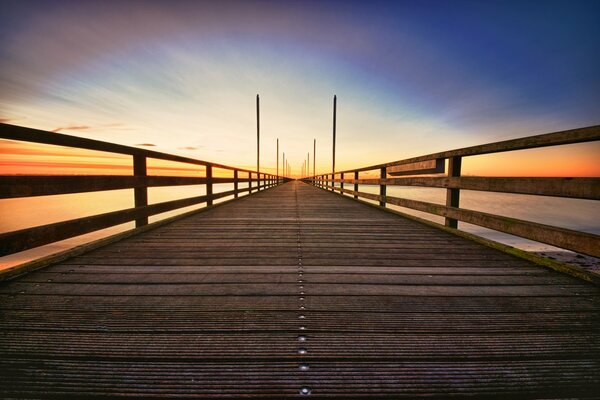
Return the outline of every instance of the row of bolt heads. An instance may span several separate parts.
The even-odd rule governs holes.
[[[298,280],[299,292],[300,296],[299,298],[300,304],[299,309],[303,312],[306,308],[304,304],[305,300],[305,297],[303,273],[302,257],[300,253],[300,247],[298,243],[299,258],[298,269]],[[312,390],[308,387],[301,387],[299,391],[300,395],[310,395]],[[306,363],[302,363],[298,366],[300,371],[308,371],[310,366]],[[298,350],[298,354],[302,356],[307,354],[308,350],[304,347],[300,347]],[[300,343],[307,342],[307,335],[299,335],[297,338]],[[307,317],[302,313],[297,317],[302,320]],[[302,331],[306,330],[306,327],[303,325],[298,328]],[[298,236],[298,242],[301,240]]]

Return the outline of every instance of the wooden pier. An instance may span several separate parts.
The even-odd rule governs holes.
[[[598,287],[438,229],[368,206],[296,180],[219,206],[0,284],[0,396],[5,398],[222,397],[368,397],[587,398],[597,398],[600,385],[600,291]]]

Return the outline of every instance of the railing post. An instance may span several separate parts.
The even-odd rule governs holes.
[[[213,182],[212,165],[207,165],[206,168],[206,188],[207,202],[207,206],[212,206],[213,204]]]
[[[238,198],[238,170],[234,170],[234,178],[233,176],[234,182],[234,198]]]
[[[248,189],[249,187],[248,193],[252,193],[252,172],[248,172]]]
[[[335,178],[335,173],[332,173],[331,176],[331,191],[334,192],[335,192],[335,186],[333,181]]]
[[[385,199],[387,186],[384,184],[380,184],[380,194],[383,198],[380,200],[379,205],[383,207],[386,207],[386,203]],[[387,176],[387,168],[383,166],[380,170],[380,179],[385,179]]]
[[[461,173],[461,165],[462,157],[458,156],[459,157],[452,157],[448,159],[448,177],[460,177]],[[446,199],[446,206],[451,207],[459,207],[460,193],[460,188],[452,188],[447,190]],[[445,220],[445,225],[452,228],[458,228],[458,220],[446,217]]]
[[[133,155],[133,168],[134,176],[139,177],[143,177],[142,179],[147,176],[147,161],[145,156],[141,156]],[[148,205],[148,200],[147,187],[144,183],[144,186],[140,187],[136,187],[134,190],[134,201],[135,207],[144,207]],[[135,220],[136,227],[140,227],[148,224],[148,218],[146,215],[145,217],[141,217]]]
[[[343,196],[344,192],[343,191],[344,187],[344,183],[343,181],[344,177],[344,173],[341,173],[340,176],[341,180],[342,180],[340,184],[341,191],[340,192]]]
[[[261,176],[260,172],[257,172],[257,191],[260,191],[261,189]]]
[[[354,191],[357,192],[358,192],[359,188],[359,186],[357,182],[355,181],[359,179],[359,171],[355,171],[354,174],[355,183],[354,184]],[[358,195],[356,194],[353,195],[354,199],[358,199]]]

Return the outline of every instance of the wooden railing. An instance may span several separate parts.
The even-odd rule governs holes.
[[[83,175],[42,176],[38,175],[8,175],[0,176],[0,199],[91,192],[122,189],[133,189],[134,195],[135,207],[97,215],[69,220],[0,234],[0,257],[58,241],[133,221],[138,228],[147,225],[149,216],[203,203],[211,207],[215,200],[231,196],[236,199],[240,193],[258,191],[280,184],[288,180],[282,177],[190,158],[111,143],[0,123],[0,138],[33,143],[53,145],[131,156],[133,176]],[[148,187],[180,186],[182,185],[205,185],[207,194],[198,196],[152,204],[148,204]],[[205,177],[152,176],[148,175],[147,158],[183,163],[195,167],[204,167]],[[233,182],[233,190],[215,193],[212,185]],[[233,177],[215,177],[213,172],[216,168],[232,171]],[[239,188],[238,183],[248,182],[248,187]]]
[[[540,135],[441,152],[388,163],[310,177],[304,180],[325,189],[377,202],[383,207],[389,204],[445,217],[445,225],[455,229],[461,221],[600,258],[600,236],[593,234],[467,209],[460,208],[460,189],[470,190],[561,197],[579,199],[600,200],[600,178],[491,177],[471,176],[461,176],[462,157],[595,141],[600,140],[600,125],[584,128]],[[444,205],[387,195],[387,185],[408,186],[416,186],[447,189],[446,204]],[[426,176],[388,177],[391,171],[397,175],[417,175],[423,173],[429,174],[444,171],[444,161],[448,159],[448,170],[445,176]],[[379,185],[379,195],[359,191],[358,184]],[[359,173],[376,170],[380,178],[359,179]],[[343,184],[353,184],[353,189],[346,189]]]

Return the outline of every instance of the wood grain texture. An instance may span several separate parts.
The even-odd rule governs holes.
[[[149,231],[0,284],[0,398],[113,398],[118,397],[171,398],[276,398],[299,397],[301,388],[311,388],[309,397],[376,398],[452,397],[501,398],[593,398],[600,381],[600,290],[595,286],[444,232],[298,182],[292,182]]]

